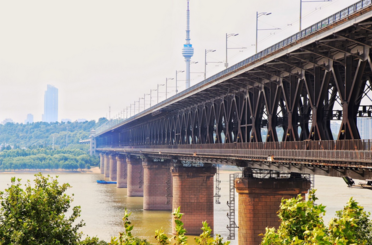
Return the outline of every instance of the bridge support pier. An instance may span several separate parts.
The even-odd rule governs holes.
[[[260,178],[254,178],[252,174],[242,178],[235,179],[235,188],[239,195],[238,210],[238,221],[239,227],[238,244],[243,245],[247,244],[254,245],[259,245],[263,241],[259,234],[265,233],[265,227],[273,227],[277,228],[280,224],[277,214],[282,198],[292,198],[300,194],[304,196],[310,188],[310,181],[304,178],[301,178],[301,175],[296,174],[287,179],[271,178],[266,179]]]
[[[127,166],[126,157],[122,155],[117,155],[116,159],[117,163],[117,188],[127,188]]]
[[[127,158],[127,193],[128,197],[143,197],[143,174],[142,159],[131,156]]]
[[[109,162],[109,156],[108,154],[104,154],[104,176],[105,178],[109,178],[110,167]]]
[[[213,191],[213,177],[216,172],[216,168],[206,164],[202,167],[184,167],[180,164],[177,164],[172,167],[173,185],[173,209],[181,207],[181,213],[185,213],[181,220],[184,222],[184,226],[187,231],[187,234],[192,235],[199,235],[201,232],[202,222],[207,221],[213,231],[214,227],[214,213]],[[173,232],[175,234],[175,224],[173,220]]]
[[[116,181],[117,179],[117,168],[116,155],[112,154],[113,155],[109,155],[109,162],[110,166],[109,175],[109,180],[112,181]]]
[[[103,174],[104,174],[104,154],[102,153],[98,154],[100,155],[100,173]]]
[[[169,161],[161,162],[154,162],[149,159],[142,162],[144,174],[143,210],[172,210],[172,176],[170,170],[170,166]]]

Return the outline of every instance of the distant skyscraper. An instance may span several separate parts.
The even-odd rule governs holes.
[[[357,125],[361,139],[372,139],[372,119],[370,118],[357,118]]]
[[[33,123],[34,122],[34,118],[32,114],[27,114],[27,117],[25,121],[25,124],[29,123]]]
[[[187,18],[186,37],[186,44],[184,44],[184,46],[182,50],[182,53],[185,59],[186,65],[186,89],[190,87],[190,62],[192,55],[193,57],[194,50],[192,46],[192,44],[190,44],[190,17],[189,4],[189,0],[187,0]]]
[[[55,87],[51,85],[47,85],[47,89],[44,96],[44,113],[42,117],[42,121],[50,123],[51,122],[57,122],[58,120],[58,89]]]

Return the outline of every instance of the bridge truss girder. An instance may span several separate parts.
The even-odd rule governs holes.
[[[318,140],[333,140],[330,125],[330,121],[335,118],[334,107],[337,103],[341,105],[342,114],[340,112],[341,126],[336,140],[361,139],[356,124],[358,115],[364,114],[360,111],[361,99],[368,96],[366,91],[371,88],[371,78],[372,69],[370,45],[372,38],[372,25],[370,21],[349,28],[303,47],[293,52],[271,60],[265,64],[254,68],[167,106],[157,113],[101,135],[97,139],[97,146],[109,145],[116,146],[145,145],[176,145],[246,142],[263,142]],[[277,127],[283,127],[283,137],[279,140],[277,132]],[[266,139],[262,139],[261,132],[262,127],[267,127]]]

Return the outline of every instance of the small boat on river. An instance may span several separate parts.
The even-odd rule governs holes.
[[[101,180],[97,180],[97,183],[100,184],[117,184],[117,182],[115,181],[109,181]]]
[[[355,184],[355,182],[351,177],[347,176],[346,176],[342,178],[348,186],[348,187],[355,188],[359,188],[368,189],[372,190],[372,180],[370,179],[368,179],[364,182],[360,182],[357,184]]]

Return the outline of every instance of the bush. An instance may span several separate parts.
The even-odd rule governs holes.
[[[31,245],[44,244],[78,244],[82,234],[78,232],[79,228],[85,225],[82,221],[75,223],[76,219],[80,216],[81,211],[79,206],[73,207],[71,216],[66,219],[66,213],[70,208],[71,202],[74,200],[69,196],[63,193],[71,186],[68,184],[59,185],[57,178],[45,177],[40,174],[35,174],[34,188],[28,180],[24,190],[21,187],[20,179],[16,180],[14,176],[11,180],[12,185],[4,192],[0,192],[0,199],[1,203],[0,214],[0,244],[27,244]]]
[[[369,218],[370,214],[365,212],[363,207],[359,206],[357,202],[351,198],[343,210],[337,212],[336,218],[332,219],[327,228],[324,224],[323,219],[325,212],[325,206],[315,204],[316,198],[314,189],[309,194],[309,201],[304,201],[300,194],[297,198],[287,199],[283,199],[278,213],[281,223],[278,229],[272,228],[267,228],[263,240],[261,244],[266,245],[305,244],[342,245],[350,245],[355,244],[372,245],[372,222]]]

